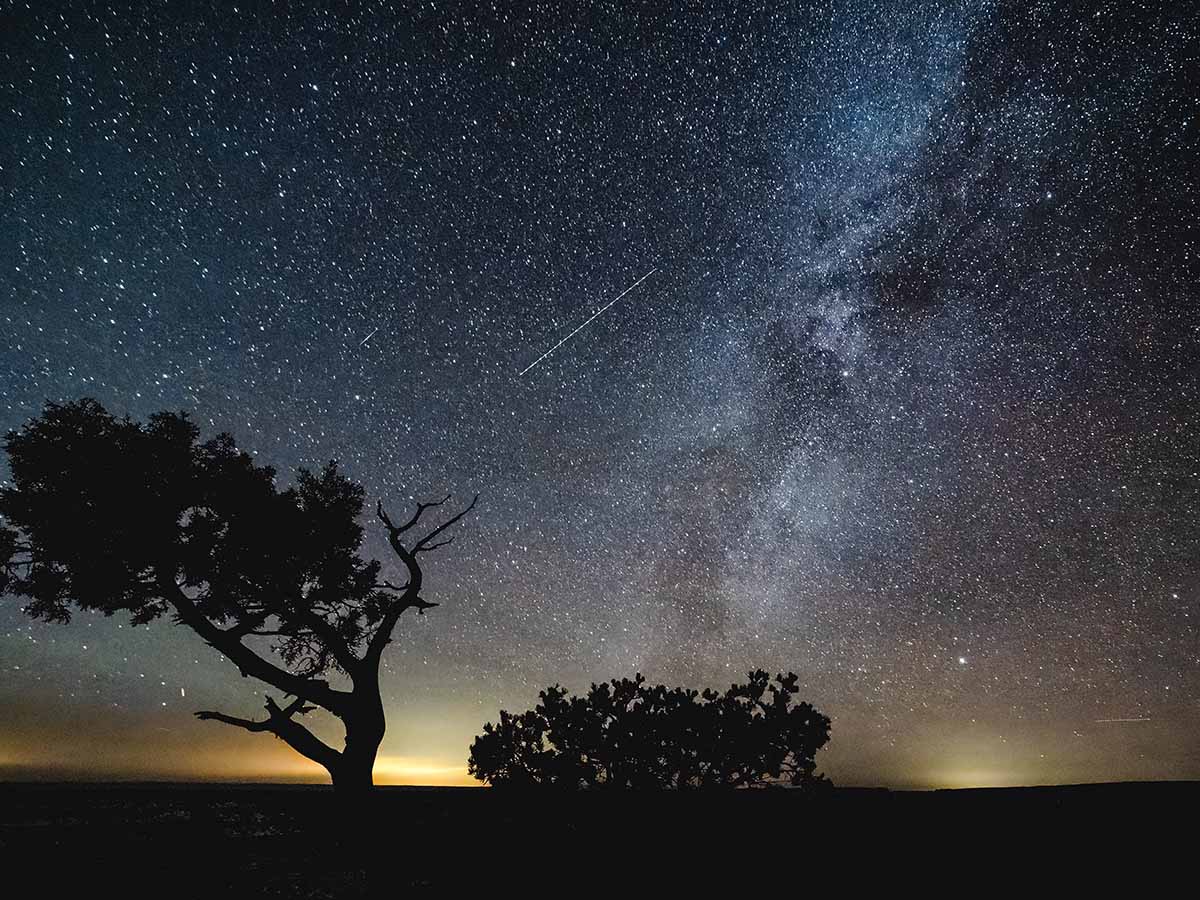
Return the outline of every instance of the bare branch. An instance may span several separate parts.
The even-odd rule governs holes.
[[[304,726],[291,718],[296,714],[306,714],[317,708],[305,705],[303,698],[299,697],[281,709],[272,697],[267,696],[265,706],[268,712],[268,718],[262,722],[240,718],[213,711],[201,711],[194,713],[198,719],[218,721],[254,732],[271,732],[302,755],[324,766],[331,771],[340,762],[341,754],[324,743]]]
[[[398,533],[403,533],[409,530],[417,524],[421,516],[426,510],[444,505],[452,495],[448,493],[442,500],[428,503],[417,502],[417,509],[406,524],[398,528]]]
[[[297,713],[302,714],[313,711],[315,707],[306,707],[302,698],[297,697],[286,707],[281,709],[271,696],[267,696],[265,705],[272,719],[278,718],[289,719]]]
[[[439,606],[440,604],[436,602],[428,602],[418,597],[405,605],[400,611],[402,614],[406,609],[411,608],[417,609],[418,614],[423,615],[425,610]]]
[[[414,554],[427,547],[435,538],[462,518],[468,513],[473,510],[476,505],[479,498],[477,493],[471,502],[467,507],[438,527],[416,543],[413,548]]]
[[[193,714],[200,720],[214,720],[245,729],[252,732],[270,731],[271,720],[256,721],[239,718],[215,711],[198,711]]]
[[[387,529],[391,532],[397,531],[396,527],[391,520],[385,511],[382,504],[381,498],[377,503],[376,513],[378,518],[382,521]]]
[[[414,555],[421,552],[427,552],[449,545],[455,540],[453,536],[441,541],[426,545],[419,544],[414,548],[413,553]]]
[[[406,523],[397,527],[387,514],[382,505],[382,500],[377,501],[377,515],[393,535],[399,535],[405,533],[416,525],[426,510],[444,505],[452,496],[448,494],[442,500],[428,503],[422,502],[417,502],[417,509]]]
[[[409,608],[416,608],[419,614],[439,604],[424,601],[420,596],[423,579],[421,567],[417,560],[417,554],[449,543],[450,539],[439,542],[435,540],[438,536],[461,519],[476,506],[479,497],[477,493],[468,506],[416,542],[410,551],[399,538],[402,533],[416,524],[424,510],[436,506],[441,506],[449,500],[449,495],[438,503],[418,504],[418,510],[403,528],[396,527],[384,510],[381,501],[377,504],[377,515],[388,529],[389,542],[408,570],[409,579],[402,592],[385,612],[371,637],[363,657],[363,666],[369,673],[376,670],[384,649],[391,640],[391,634],[401,614]],[[400,593],[400,589],[384,581],[384,586]]]

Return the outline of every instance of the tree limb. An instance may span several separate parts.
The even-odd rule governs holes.
[[[414,544],[413,553],[420,552],[423,548],[427,548],[430,542],[440,534],[461,519],[475,507],[479,498],[479,494],[476,494],[470,504],[464,509],[441,525],[436,528],[423,538]]]
[[[266,623],[273,613],[268,610],[239,621],[234,625],[224,630],[224,633],[231,637],[239,639],[246,635],[255,633],[260,627]]]
[[[428,552],[452,543],[454,539],[453,536],[442,541],[426,545],[419,545],[414,548],[413,553]]]
[[[351,694],[331,688],[327,682],[298,676],[279,667],[263,658],[241,642],[241,637],[214,625],[196,606],[171,577],[160,577],[159,582],[166,599],[175,609],[180,621],[189,626],[211,645],[234,663],[244,677],[251,676],[272,685],[290,695],[304,698],[325,708],[339,717],[348,709]]]
[[[318,614],[308,611],[298,611],[298,616],[328,648],[343,670],[353,678],[361,662],[359,658],[355,656],[346,642],[328,622]]]
[[[390,641],[392,632],[401,614],[409,608],[416,608],[420,614],[438,604],[425,601],[420,596],[423,574],[416,554],[444,545],[450,541],[434,542],[437,537],[473,509],[478,501],[477,493],[471,503],[464,509],[433,530],[414,544],[411,550],[404,546],[401,535],[416,524],[423,512],[429,508],[442,505],[449,500],[449,496],[435,503],[418,503],[418,509],[404,526],[397,527],[385,511],[381,500],[377,502],[377,515],[388,530],[389,543],[408,570],[409,579],[402,592],[392,603],[382,617],[369,642],[363,658],[363,664],[367,671],[373,671],[377,669],[383,650]],[[387,587],[397,590],[394,586],[384,582]]]
[[[422,514],[428,509],[438,507],[443,505],[450,500],[451,494],[447,494],[442,500],[428,503],[417,502],[417,509],[407,523],[397,529],[398,533],[404,533],[416,525],[419,521]]]
[[[385,580],[375,585],[376,589],[384,590],[384,589],[393,591],[399,593],[401,593],[407,589],[408,585],[400,586],[395,585],[388,581]]]
[[[265,704],[269,717],[264,721],[249,720],[214,711],[199,711],[194,714],[198,719],[218,721],[254,732],[270,732],[285,742],[300,754],[324,766],[331,771],[340,762],[341,754],[323,742],[304,726],[291,718],[296,714],[307,714],[317,707],[305,706],[303,698],[298,697],[286,707],[280,708],[273,698],[268,696]]]
[[[307,706],[304,703],[303,698],[297,697],[286,707],[281,709],[271,697],[267,696],[265,705],[269,712],[273,718],[278,716],[289,720],[295,714],[305,715],[310,712],[314,711],[317,707]]]
[[[200,720],[215,720],[253,732],[261,732],[270,730],[270,720],[258,721],[239,718],[215,711],[198,711],[193,714]]]
[[[345,641],[327,621],[315,612],[299,608],[287,609],[284,604],[278,603],[267,607],[261,612],[237,623],[223,631],[228,635],[239,640],[247,635],[262,636],[287,636],[293,633],[286,628],[275,630],[262,630],[261,626],[273,615],[294,618],[303,624],[319,638],[327,647],[344,671],[352,677],[360,662]]]

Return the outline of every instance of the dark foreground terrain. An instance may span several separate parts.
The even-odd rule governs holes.
[[[900,889],[915,884],[966,895],[1004,883],[1043,890],[1050,885],[1135,884],[1139,896],[1181,874],[1192,892],[1200,782],[930,792],[838,791],[815,797],[779,790],[719,794],[587,795],[522,794],[480,789],[380,788],[367,810],[347,808],[327,787],[0,784],[0,854],[8,887],[31,884],[12,896],[46,896],[281,897],[401,896],[415,892],[442,895],[472,888],[502,897],[587,896],[618,890],[633,896],[735,896],[770,888],[796,896]]]

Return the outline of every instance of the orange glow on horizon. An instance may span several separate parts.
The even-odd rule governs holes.
[[[159,770],[99,769],[85,770],[72,766],[39,766],[5,757],[0,760],[0,781],[100,781],[154,781],[181,782],[330,784],[329,774],[319,766],[269,769],[229,768],[214,771],[167,769]],[[381,786],[465,787],[482,787],[482,783],[469,776],[465,768],[459,767],[419,764],[390,764],[382,760],[374,772],[374,784]]]
[[[957,789],[1022,787],[1047,783],[1045,780],[1040,780],[1031,773],[1022,773],[1006,770],[963,769],[930,773],[928,777],[929,786],[934,789]]]
[[[481,783],[469,775],[465,765],[446,765],[444,761],[429,758],[396,756],[378,758],[374,770],[375,784],[387,785],[454,786],[481,786]]]
[[[265,748],[248,753],[214,751],[212,747],[194,747],[191,752],[161,752],[156,756],[131,751],[127,746],[115,747],[109,745],[85,753],[64,751],[51,756],[28,747],[0,748],[0,781],[149,781],[298,783],[329,784],[330,777],[324,768],[283,748]],[[465,764],[435,757],[380,755],[374,769],[374,782],[379,785],[442,786],[481,786],[480,782],[468,775]]]

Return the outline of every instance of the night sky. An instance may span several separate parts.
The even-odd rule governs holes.
[[[454,545],[426,558],[428,615],[401,619],[383,682],[389,720],[377,780],[463,783],[469,742],[500,709],[526,710],[542,687],[644,673],[652,682],[724,688],[753,668],[798,672],[805,697],[834,720],[819,766],[841,785],[948,786],[1200,777],[1200,191],[1200,26],[1182,3],[805,3],[664,11],[647,3],[497,5],[463,15],[449,4],[317,13],[282,3],[61,4],[30,0],[0,12],[0,429],[17,428],[51,401],[93,396],[118,415],[187,409],[208,436],[225,429],[282,475],[333,458],[399,515],[413,499],[482,496]],[[13,599],[0,605],[0,777],[325,778],[279,741],[192,718],[198,708],[256,717],[264,692],[187,629],[78,615],[68,627],[29,622]],[[654,272],[531,369],[521,371],[650,271]],[[373,521],[366,550],[400,573]],[[316,729],[340,747],[335,719]]]

